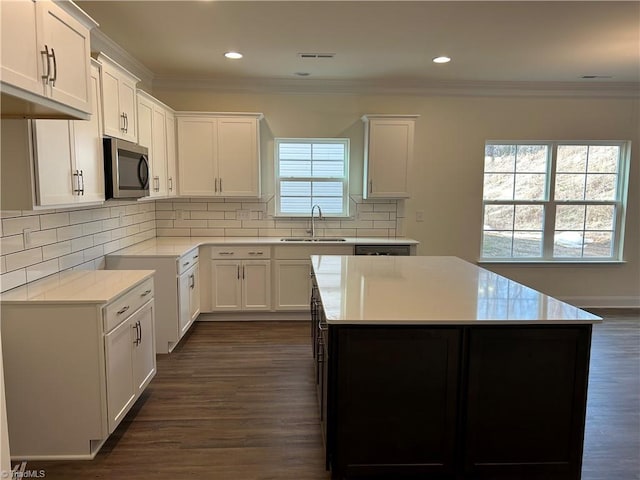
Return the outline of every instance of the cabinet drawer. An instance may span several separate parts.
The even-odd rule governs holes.
[[[108,332],[118,325],[148,301],[154,297],[154,290],[153,279],[151,278],[146,280],[118,298],[110,303],[105,307],[104,320],[104,332]]]
[[[211,248],[211,259],[233,259],[237,258],[246,259],[268,259],[271,255],[271,250],[269,246],[237,246],[219,247],[215,246]]]
[[[199,249],[197,248],[178,259],[178,275],[182,274],[198,262],[199,256]]]
[[[331,245],[313,245],[309,246],[305,245],[290,245],[286,246],[279,246],[275,247],[275,258],[280,259],[309,259],[309,256],[314,255],[353,255],[353,246],[341,245],[337,246]]]

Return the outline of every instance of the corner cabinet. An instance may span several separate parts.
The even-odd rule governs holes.
[[[1,56],[0,84],[3,95],[2,102],[2,117],[21,116],[36,118],[70,118],[89,119],[91,112],[90,63],[90,32],[97,24],[72,2],[55,2],[47,0],[13,0],[2,3],[1,36]]]
[[[188,112],[177,112],[175,116],[177,123],[178,162],[179,180],[179,192],[181,196],[260,197],[260,145],[259,122],[263,114],[223,114]]]
[[[28,287],[19,287],[26,293],[18,295],[19,301],[6,301],[4,293],[2,300],[2,347],[4,361],[8,424],[12,458],[21,460],[38,459],[89,459],[93,457],[129,411],[156,374],[156,356],[154,340],[154,288],[152,271],[120,272],[63,272],[58,279],[50,277]],[[41,296],[31,299],[33,289],[42,289]],[[25,355],[25,351],[37,351],[37,355]]]
[[[409,179],[414,152],[414,137],[415,121],[419,115],[365,115],[361,118],[365,125],[365,141],[363,189],[363,199],[380,198],[401,199],[410,197],[409,186]]]
[[[123,139],[134,143],[138,142],[136,111],[136,85],[141,80],[101,52],[96,56],[102,67],[101,75],[102,83],[102,100],[104,123],[104,134],[108,136]]]
[[[196,248],[180,256],[171,255],[149,256],[142,256],[113,253],[106,256],[106,268],[110,270],[156,270],[155,283],[156,295],[155,302],[157,309],[155,316],[155,327],[156,351],[163,354],[170,353],[191,326],[200,312],[199,248]]]
[[[91,67],[90,85],[91,89],[90,105],[93,113],[89,121],[42,120],[3,120],[2,129],[2,204],[4,209],[29,210],[39,207],[64,206],[104,202],[105,192],[101,121],[99,65],[95,62]]]

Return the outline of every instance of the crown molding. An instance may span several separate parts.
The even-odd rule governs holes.
[[[91,48],[92,52],[103,53],[136,76],[139,77],[143,85],[150,89],[154,81],[154,73],[99,29],[93,29],[91,32]]]
[[[156,75],[153,82],[153,89],[182,90],[195,90],[225,93],[270,93],[293,94],[361,94],[403,95],[458,96],[514,96],[537,97],[599,97],[640,98],[640,82],[552,82],[488,81],[448,81],[388,80],[382,81],[360,80],[267,78],[200,78]]]

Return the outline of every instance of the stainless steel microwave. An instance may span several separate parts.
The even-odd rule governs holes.
[[[105,194],[107,199],[112,198],[120,199],[145,197],[149,195],[149,174],[148,151],[145,147],[115,138],[105,137],[103,142],[105,169]]]

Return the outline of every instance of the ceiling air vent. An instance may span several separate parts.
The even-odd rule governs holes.
[[[335,57],[335,53],[298,53],[298,57],[304,59],[328,59],[333,58]]]

